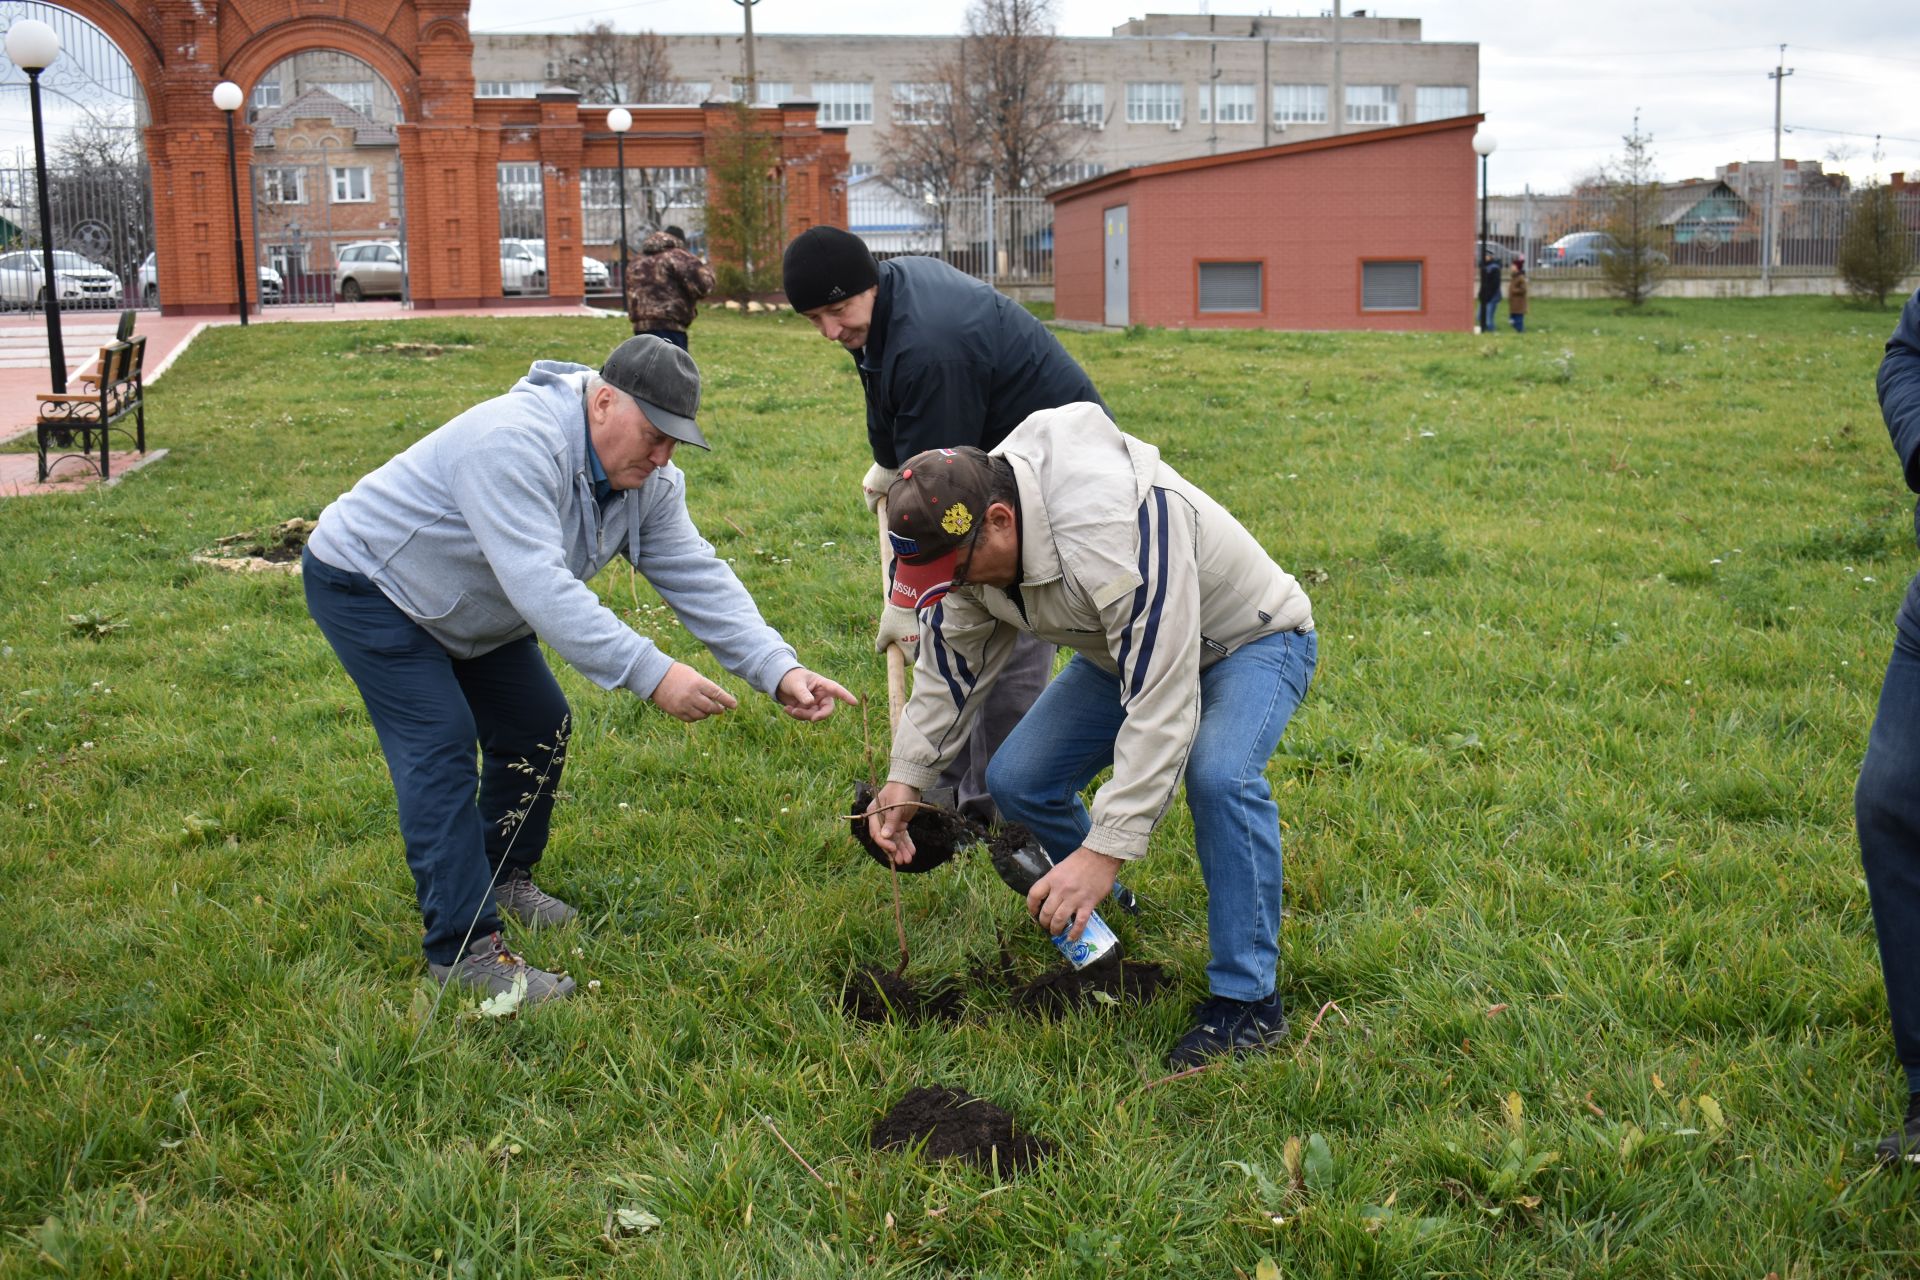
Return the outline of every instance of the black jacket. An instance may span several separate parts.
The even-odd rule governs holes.
[[[1877,388],[1885,422],[1902,465],[1904,477],[1909,488],[1920,494],[1920,291],[1904,307],[1898,326],[1886,345],[1886,353],[1878,373]],[[1920,542],[1920,504],[1915,513],[1916,540]]]
[[[922,450],[968,446],[991,450],[1032,413],[1081,401],[1104,405],[1089,378],[1048,329],[1020,304],[938,259],[910,255],[879,263],[880,278],[867,343],[854,357],[864,385],[871,450],[876,463],[894,469]]]
[[[1478,300],[1483,303],[1498,300],[1501,296],[1502,271],[1497,259],[1483,260],[1480,269]]]

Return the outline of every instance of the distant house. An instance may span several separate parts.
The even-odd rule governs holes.
[[[1726,243],[1754,235],[1754,211],[1725,180],[1688,180],[1662,185],[1661,229],[1670,232],[1674,244],[1705,243]]]
[[[399,141],[394,127],[378,122],[327,91],[315,87],[284,106],[265,111],[251,124],[254,221],[261,260],[288,277],[304,272],[330,274],[338,246],[361,239],[399,239],[402,226]]]

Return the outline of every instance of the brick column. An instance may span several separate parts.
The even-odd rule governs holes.
[[[537,138],[543,182],[548,297],[549,302],[578,303],[584,299],[584,281],[581,260],[581,225],[582,217],[581,172],[585,133],[580,121],[578,92],[557,88],[537,95],[540,112],[540,127]]]

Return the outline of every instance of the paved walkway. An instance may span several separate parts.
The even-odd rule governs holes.
[[[0,314],[0,445],[32,434],[37,414],[37,394],[51,390],[46,324],[43,315]],[[332,307],[276,307],[253,317],[252,323],[296,323],[490,316],[512,317],[617,315],[587,306],[516,306],[416,312],[395,301],[369,301]],[[165,316],[145,310],[138,315],[136,332],[147,337],[145,378],[151,385],[205,327],[238,323],[236,318],[197,319]],[[62,314],[62,339],[69,366],[69,378],[92,364],[100,346],[114,337],[119,312],[88,311]],[[9,496],[7,477],[0,477],[0,496]],[[7,455],[0,454],[0,471],[12,467]],[[26,479],[31,482],[34,474],[30,456]]]

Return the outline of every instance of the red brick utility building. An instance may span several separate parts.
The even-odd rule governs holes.
[[[1472,329],[1478,161],[1470,142],[1482,117],[1476,115],[1132,168],[1053,191],[1056,317],[1062,320],[1175,328],[1359,329],[1464,331]]]

